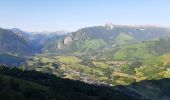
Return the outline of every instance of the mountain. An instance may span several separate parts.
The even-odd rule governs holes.
[[[0,63],[8,65],[12,64],[15,65],[20,65],[21,62],[26,62],[17,68],[23,69],[0,67],[0,99],[5,100],[5,99],[10,100],[11,98],[19,100],[29,99],[34,100],[44,99],[47,100],[74,100],[78,99],[91,100],[133,100],[167,100],[170,98],[170,94],[168,93],[170,80],[164,78],[170,78],[170,73],[169,69],[170,61],[170,28],[151,26],[128,26],[107,24],[104,26],[97,26],[84,28],[69,34],[50,33],[48,32],[28,33],[18,29],[14,29],[8,30],[4,29],[0,29]],[[37,49],[44,52],[41,54],[37,54],[27,59],[20,56],[24,55],[29,55],[34,54]],[[55,54],[49,54],[51,53],[57,53]],[[65,78],[63,79],[57,77],[59,77]]]
[[[53,45],[49,46],[46,47],[50,47],[44,49],[50,52],[69,53],[77,52],[92,51],[96,51],[102,50],[105,48],[111,48],[114,46],[124,45],[136,43],[136,42],[147,41],[153,40],[161,38],[165,38],[170,36],[170,32],[168,28],[152,26],[147,26],[149,25],[143,26],[132,26],[107,24],[104,26],[97,26],[84,28],[79,30],[75,32],[73,32],[66,36],[65,38],[58,42],[55,42]],[[55,49],[51,50],[49,49],[52,48],[54,48],[55,46]]]
[[[26,37],[27,37],[31,34],[28,32],[26,32],[18,28],[14,28],[10,29],[10,30],[17,34],[20,34]]]
[[[30,42],[32,45],[33,46],[36,48],[40,49],[41,50],[46,47],[47,43],[49,45],[54,42],[65,36],[66,33],[62,32],[58,31],[60,32],[55,32],[47,33],[45,32],[46,33],[42,32],[35,33],[35,32],[30,34],[30,36],[28,38]]]
[[[63,37],[67,34],[69,33],[65,31],[47,32],[49,31],[39,32],[27,32],[17,28],[16,28],[9,29],[15,33],[25,37],[28,41],[30,45],[38,50],[38,52],[42,52],[42,49],[47,47],[49,47],[45,45],[49,45],[56,42],[58,40]]]
[[[147,41],[139,43],[135,43],[130,45],[123,46],[119,46],[117,49],[117,53],[116,51],[114,55],[113,53],[111,54],[106,54],[109,55],[113,55],[111,56],[115,59],[113,60],[132,60],[133,58],[137,58],[145,61],[145,63],[148,62],[156,63],[159,59],[160,61],[160,57],[166,54],[170,53],[170,38],[165,38],[167,39],[160,39],[152,41]]]
[[[18,33],[14,33],[13,31],[5,29],[0,28],[0,54],[4,54],[19,55],[30,55],[36,52],[36,50],[34,50],[30,44],[27,38],[22,34]]]

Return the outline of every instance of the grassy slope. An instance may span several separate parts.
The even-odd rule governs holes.
[[[2,69],[1,67],[0,82],[0,99],[3,100],[81,100],[115,100],[136,100],[135,98],[124,94],[124,93],[118,91],[108,87],[91,85],[78,81],[74,81],[66,79],[61,79],[56,77],[52,75],[44,74],[38,72],[32,71],[26,71],[24,72],[20,70],[14,69]],[[10,76],[5,76],[8,75]]]
[[[168,91],[170,90],[170,86],[169,82],[170,84],[170,79],[162,79],[158,80],[151,80],[147,81],[149,80],[142,81],[138,83],[130,84],[132,85],[127,86],[127,88],[136,92],[146,97],[148,97],[148,99],[155,100],[165,100],[169,98],[170,94]]]
[[[85,40],[85,43],[83,44],[83,48],[96,50],[97,49],[98,49],[103,46],[107,44],[101,39],[93,39],[91,40]]]
[[[116,41],[117,44],[122,45],[126,44],[131,41],[135,39],[131,36],[122,32],[123,33],[121,33],[117,36],[115,41]]]
[[[74,63],[72,64],[80,62],[80,59],[77,58],[72,56],[68,57],[70,56],[59,56],[57,57],[58,61],[65,63],[69,63],[67,64],[72,63]]]
[[[170,52],[170,48],[167,48],[170,46],[166,47],[168,46],[166,45],[170,43],[170,41],[168,41],[163,44],[164,43],[160,40],[156,40],[158,41],[146,42],[144,42],[131,45],[125,46],[121,46],[118,51],[117,53],[116,51],[115,58],[117,60],[129,60],[134,58],[138,58],[143,59],[143,61],[147,64],[152,64],[156,62],[161,62],[161,57],[162,55],[168,53],[166,52]],[[164,45],[161,45],[162,44]]]
[[[8,83],[11,79],[15,80],[19,85],[20,83],[21,88],[29,88],[31,85],[31,87],[35,87],[36,89],[47,90],[50,88],[48,87],[43,85],[33,82],[26,80],[21,79],[14,77],[6,75],[0,75],[2,79],[3,77],[4,81],[4,82],[8,84]]]

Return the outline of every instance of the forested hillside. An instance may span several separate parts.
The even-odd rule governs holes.
[[[40,72],[32,71],[23,71],[19,69],[14,68],[12,69],[1,65],[0,70],[0,99],[3,100],[81,100],[130,100],[135,100],[142,99],[142,97],[138,97],[138,95],[136,94],[131,95],[114,89],[110,87],[101,86],[91,85],[78,81],[74,81],[67,79],[62,79],[50,74],[44,74]]]

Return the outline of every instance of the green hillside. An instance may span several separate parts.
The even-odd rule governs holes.
[[[152,64],[160,61],[160,58],[162,55],[167,53],[170,52],[170,48],[169,43],[170,43],[170,39],[160,39],[158,40],[138,43],[130,45],[124,46],[120,46],[114,56],[115,60],[130,60],[134,58],[138,58],[144,60],[145,63],[152,63]]]
[[[120,45],[124,45],[134,41],[134,38],[128,34],[121,32],[116,38],[115,40],[116,44]]]
[[[93,39],[91,40],[85,40],[84,44],[82,46],[83,49],[86,49],[97,50],[102,47],[107,45],[107,43],[101,39]]]
[[[17,69],[11,69],[0,66],[0,99],[3,100],[81,100],[130,100],[139,100],[136,98],[139,98],[137,94],[132,96],[119,91],[109,87],[91,85],[78,81],[74,81],[67,79],[62,79],[50,74],[43,74],[39,72],[31,71],[24,71]]]
[[[167,29],[162,27],[146,26],[125,26],[117,25],[113,25],[111,26],[115,28],[109,28],[111,27],[106,25],[104,26],[97,26],[84,28],[77,31],[69,34],[60,40],[56,42],[53,44],[47,45],[48,48],[43,49],[49,52],[47,53],[57,53],[70,54],[75,52],[86,51],[86,49],[90,49],[89,52],[94,50],[96,49],[101,50],[107,48],[105,47],[112,49],[112,46],[115,45],[127,45],[132,44],[138,42],[146,41],[150,41],[161,38],[169,37],[170,35],[169,31],[167,31]],[[49,49],[51,48],[56,48],[54,49]]]

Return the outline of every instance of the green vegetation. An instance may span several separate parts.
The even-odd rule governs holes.
[[[170,52],[170,48],[166,46],[170,43],[170,41],[168,40],[163,40],[161,39],[159,40],[148,42],[137,43],[135,44],[124,46],[120,46],[119,49],[114,56],[115,60],[130,60],[136,58],[142,59],[143,61],[143,63],[148,64],[153,64],[158,63],[160,64],[162,62],[161,59],[162,54],[164,54],[168,52]],[[161,48],[161,52],[160,50]]]
[[[170,54],[165,54],[161,57],[161,61],[165,64],[163,65],[168,65],[170,62]]]
[[[110,94],[110,90],[105,93],[103,98],[101,92],[106,92],[102,90],[98,93],[96,89],[85,83],[93,84],[110,86],[123,85],[129,85],[135,82],[139,82],[145,80],[158,80],[166,78],[170,78],[170,45],[170,38],[166,38],[163,36],[169,36],[170,34],[164,28],[146,27],[143,29],[137,27],[133,27],[123,26],[125,27],[115,26],[112,30],[105,27],[97,27],[99,26],[82,29],[76,32],[72,33],[64,38],[64,35],[62,38],[56,37],[51,40],[46,41],[47,37],[43,42],[51,42],[38,45],[34,46],[44,50],[43,54],[36,54],[33,56],[19,57],[23,55],[22,54],[26,55],[31,53],[32,47],[29,47],[29,43],[25,39],[19,35],[12,32],[12,31],[0,29],[0,43],[6,45],[0,45],[0,63],[9,65],[12,64],[23,70],[14,69],[10,70],[5,68],[2,70],[2,74],[0,78],[2,80],[2,84],[8,83],[4,86],[8,88],[0,88],[0,95],[5,94],[9,97],[5,97],[4,98],[12,97],[11,98],[23,99],[27,98],[31,99],[36,98],[36,100],[41,99],[43,98],[53,100],[57,99],[61,100],[80,99],[79,97],[75,97],[76,94],[81,97],[85,96],[87,100],[108,100],[105,97],[106,94]],[[145,97],[150,96],[161,95],[160,89],[154,82],[154,86],[151,87],[151,91],[144,93],[150,87],[133,87],[129,86],[128,88],[133,91],[142,95]],[[59,81],[54,78],[58,77],[65,78],[64,82]],[[68,79],[79,80],[78,83],[73,83],[76,81],[68,81]],[[12,43],[16,43],[23,44],[18,47]],[[156,94],[152,91],[157,91],[160,93]],[[15,85],[17,89],[10,85]],[[160,98],[165,98],[168,94],[164,97],[157,97]],[[7,93],[13,94],[11,95],[7,95]],[[27,94],[31,94],[30,98]],[[15,41],[11,43],[12,40],[17,40]],[[33,91],[33,94],[28,92]],[[30,90],[26,91],[28,87]],[[64,96],[61,94],[66,93]],[[155,85],[157,87],[153,89]],[[42,98],[38,97],[42,95]],[[48,77],[49,80],[45,79]],[[22,77],[22,75],[26,75]],[[12,37],[8,38],[5,37]],[[70,96],[75,95],[72,97]],[[1,80],[0,83],[1,86]]]
[[[165,73],[163,74],[164,76],[162,77],[169,78],[170,78],[170,70],[168,70],[162,73]]]
[[[150,43],[146,42],[148,43],[143,42],[145,43],[139,43],[128,46],[124,46],[120,47],[120,51],[119,49],[117,53],[116,51],[115,58],[115,59],[120,60],[127,60],[132,58],[133,57],[141,58],[144,59],[144,58],[149,59],[152,57],[154,58],[154,55],[151,54],[148,49],[149,47],[148,46],[152,43],[148,42]]]
[[[116,38],[115,40],[116,44],[123,45],[127,44],[133,41],[135,39],[133,37],[125,33],[121,32]]]
[[[69,63],[67,64],[72,63],[76,63],[80,62],[80,59],[77,58],[72,56],[68,57],[70,56],[59,56],[57,57],[58,61],[65,63]]]
[[[89,49],[96,50],[100,48],[101,47],[105,46],[107,44],[101,39],[94,39],[90,40],[85,40],[85,42],[82,47],[85,49]]]
[[[139,95],[133,95],[133,96],[122,93],[109,87],[91,85],[78,81],[74,81],[67,79],[62,79],[57,77],[53,75],[40,73],[41,72],[31,71],[24,71],[14,68],[15,69],[10,69],[6,67],[2,66],[0,68],[0,99],[3,100],[81,100],[114,100],[112,99],[121,100],[129,100],[129,99],[133,100],[137,100],[138,96]]]
[[[143,96],[147,97],[147,99],[152,100],[165,100],[169,98],[170,94],[168,91],[170,90],[170,87],[169,82],[170,84],[170,79],[168,79],[164,78],[166,79],[155,80],[151,80],[147,81],[149,80],[142,81],[138,83],[134,83],[126,87],[129,89],[136,92],[137,93],[138,93]]]
[[[158,79],[170,77],[169,71],[169,58],[169,54],[170,50],[167,46],[169,42],[170,43],[169,39],[163,39],[165,40],[160,39],[160,40],[149,41],[136,43],[135,44],[127,45],[113,46],[112,48],[114,49],[107,49],[111,51],[109,51],[95,52],[94,50],[94,54],[89,53],[85,52],[78,52],[73,54],[65,55],[59,55],[53,56],[46,54],[35,55],[33,59],[32,60],[28,60],[26,64],[24,65],[28,66],[25,69],[40,71],[45,73],[49,73],[54,74],[60,77],[73,79],[74,80],[79,80],[87,83],[96,84],[114,85],[121,84],[123,85],[144,80]],[[163,41],[164,45],[165,46],[161,46],[157,44],[162,44]],[[159,51],[160,47],[162,51],[162,52]]]

